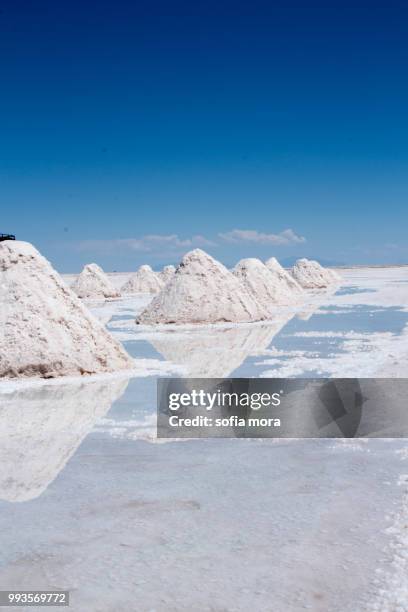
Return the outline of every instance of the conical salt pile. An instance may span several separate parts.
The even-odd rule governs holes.
[[[174,265],[168,265],[163,268],[163,269],[160,274],[160,277],[165,285],[168,281],[173,275],[176,269]]]
[[[149,265],[142,265],[135,274],[133,274],[127,282],[121,287],[121,292],[126,294],[133,293],[159,293],[163,286],[163,282],[159,277],[159,275],[155,273]]]
[[[248,290],[271,315],[276,305],[287,304],[293,303],[293,298],[286,285],[281,283],[277,275],[269,270],[259,259],[253,258],[249,258],[240,260],[233,270],[233,274],[238,277]]]
[[[296,281],[305,289],[317,289],[329,287],[329,286],[339,282],[341,278],[338,274],[324,268],[316,261],[304,258],[297,260],[292,270],[292,273]]]
[[[195,249],[185,255],[173,276],[158,295],[152,301],[137,319],[137,323],[147,324],[170,323],[182,324],[197,323],[235,322],[263,320],[267,318],[268,314],[238,279],[219,262],[200,249]]]
[[[85,266],[75,282],[71,285],[71,289],[81,298],[95,299],[114,298],[120,297],[120,293],[116,289],[102,269],[97,264],[93,263]]]
[[[0,242],[0,377],[25,377],[36,376],[47,378],[60,376],[98,373],[133,368],[133,361],[122,347],[89,312],[77,297],[65,284],[49,263],[31,244],[18,241]]]
[[[287,288],[287,291],[291,294],[294,292],[299,293],[303,292],[302,288],[289,272],[284,269],[275,257],[270,257],[265,263],[266,267],[273,273],[277,276],[282,286]]]

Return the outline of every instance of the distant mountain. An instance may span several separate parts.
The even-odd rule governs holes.
[[[312,256],[307,256],[307,259],[315,260],[319,262],[322,266],[327,267],[331,267],[344,266],[347,265],[343,262],[335,260],[326,259],[318,257]],[[288,268],[293,266],[297,259],[301,258],[295,256],[279,259],[280,264],[284,267]]]

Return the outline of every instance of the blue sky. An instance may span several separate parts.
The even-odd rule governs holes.
[[[61,271],[75,271],[91,260],[110,270],[130,270],[145,262],[157,267],[178,260],[182,252],[199,245],[229,265],[245,256],[289,258],[302,255],[346,263],[408,263],[407,223],[408,219],[408,84],[408,6],[406,2],[257,2],[253,3],[197,2],[67,2],[3,0],[0,10],[0,57],[1,79],[0,112],[0,231],[14,232],[19,238],[33,242]]]

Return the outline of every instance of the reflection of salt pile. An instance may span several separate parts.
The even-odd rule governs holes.
[[[262,307],[248,292],[239,280],[220,263],[200,249],[195,249],[185,255],[173,276],[137,319],[138,323],[148,324],[163,323],[175,323],[180,324],[252,321],[265,319],[268,315]]]
[[[336,273],[330,270],[324,269],[317,261],[309,260],[305,258],[296,261],[296,262],[292,270],[292,273],[297,282],[304,288],[309,289],[314,289],[325,288],[341,280],[340,276]]]
[[[71,285],[71,289],[81,298],[97,299],[98,298],[115,298],[120,297],[120,293],[116,289],[102,269],[97,264],[93,263],[85,266],[75,282]]]
[[[335,270],[326,268],[326,270],[331,276],[334,282],[334,283],[338,283],[342,281],[343,279],[341,275],[336,271]]]
[[[0,395],[0,498],[13,502],[24,501],[38,497],[58,475],[84,438],[91,430],[97,420],[105,415],[114,401],[120,397],[127,387],[128,380],[112,380],[108,381],[91,381],[74,384],[47,385],[19,390],[12,393]]]
[[[189,331],[182,334],[165,332],[154,334],[148,340],[161,355],[168,361],[185,367],[187,376],[191,378],[197,377],[212,378],[228,377],[234,370],[238,368],[249,355],[262,353],[262,351],[268,348],[274,337],[293,315],[287,315],[271,323],[251,326],[237,326],[232,328],[200,329]]]
[[[155,273],[149,265],[142,265],[135,274],[132,275],[129,280],[125,283],[121,289],[121,292],[126,294],[133,293],[157,293],[163,288],[163,282],[159,277],[159,275]]]
[[[289,305],[295,303],[293,291],[289,290],[286,283],[282,283],[278,275],[268,269],[265,264],[258,259],[254,258],[247,258],[240,261],[235,267],[233,272],[247,288],[248,292],[252,294],[269,313],[273,312],[274,306],[284,304]]]
[[[163,269],[160,274],[160,277],[164,284],[168,282],[173,275],[175,271],[176,267],[172,265],[168,265],[163,268]]]
[[[44,257],[30,244],[18,241],[0,242],[0,377],[17,377],[40,376],[46,378],[67,375],[78,375],[132,368],[133,361],[122,347],[88,311],[81,302],[64,283]]]
[[[282,286],[287,288],[287,289],[291,294],[296,293],[302,293],[302,288],[296,280],[283,268],[275,257],[270,257],[265,263],[266,267],[273,273],[277,276]]]

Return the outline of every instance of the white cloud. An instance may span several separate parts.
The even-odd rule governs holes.
[[[277,234],[270,234],[259,232],[255,230],[243,230],[235,229],[225,233],[219,233],[219,237],[226,242],[233,243],[247,242],[261,244],[266,244],[278,246],[303,243],[307,241],[304,237],[297,234],[291,229],[287,229]]]
[[[215,242],[199,234],[188,237],[181,237],[177,234],[148,234],[138,237],[111,239],[84,240],[73,244],[76,251],[100,254],[111,254],[129,252],[136,252],[160,256],[180,255],[193,248],[200,247],[204,248],[216,246]],[[231,244],[245,243],[252,244],[263,244],[277,246],[304,243],[305,238],[297,234],[291,229],[287,229],[277,234],[270,234],[259,232],[255,230],[243,230],[235,229],[228,232],[218,234],[219,238],[225,242]]]
[[[199,247],[214,246],[215,243],[201,235],[197,235],[187,238],[181,238],[176,234],[163,235],[157,234],[150,234],[136,238],[97,240],[88,240],[82,241],[76,245],[77,250],[82,251],[93,251],[101,253],[111,252],[117,250],[121,251],[126,250],[150,253],[160,250],[165,252],[174,251],[178,251],[181,249]]]
[[[159,245],[168,245],[175,248],[183,247],[204,246],[213,246],[215,243],[201,235],[195,235],[190,238],[181,239],[177,234],[163,235],[156,235],[147,235],[142,238],[142,243],[149,248]]]

